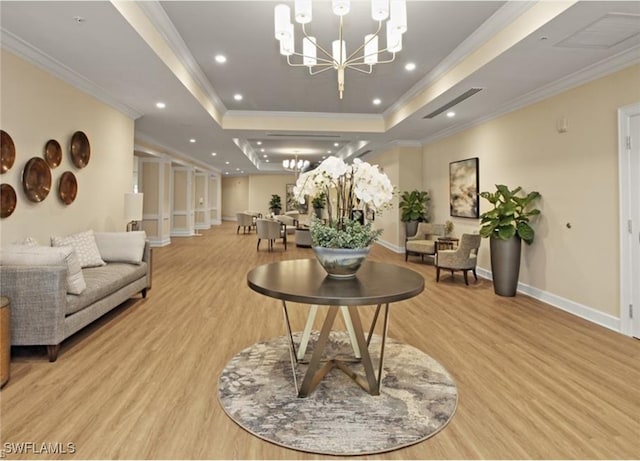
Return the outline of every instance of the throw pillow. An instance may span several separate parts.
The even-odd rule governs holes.
[[[86,287],[86,283],[76,253],[72,246],[50,247],[16,244],[6,246],[0,250],[0,265],[32,266],[39,265],[51,266],[60,265],[67,265],[67,293],[78,295],[82,293]]]
[[[136,264],[140,264],[142,261],[146,239],[146,235],[145,231],[135,231],[131,232],[95,232],[96,243],[102,259],[107,262],[123,262]]]
[[[55,247],[64,246],[72,246],[76,252],[82,268],[89,267],[103,266],[105,263],[101,257],[97,247],[93,230],[83,232],[64,237],[51,237],[51,245]]]

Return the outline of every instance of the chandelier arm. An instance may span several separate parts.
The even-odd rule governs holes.
[[[315,41],[314,45],[317,49],[321,51],[324,55],[328,57],[330,59],[316,57],[316,58],[325,62],[330,62],[332,65],[337,64],[333,58],[332,54],[330,53],[324,48],[316,42]],[[310,38],[306,31],[305,24],[302,24],[302,31],[303,33],[306,38]],[[294,55],[299,53],[296,53],[294,50]]]
[[[326,65],[325,63],[324,68],[321,69],[316,71],[312,71],[312,70],[310,67],[309,70],[310,75],[316,75],[326,71],[329,70],[333,69],[333,65]],[[316,67],[315,65],[314,67]]]
[[[350,61],[352,61],[354,56],[364,49],[368,43],[372,41],[375,37],[379,36],[379,34],[381,30],[382,25],[382,21],[379,21],[378,27],[375,33],[371,36],[369,40],[365,42],[361,45],[355,50],[347,57],[345,65],[349,65]],[[376,53],[378,54],[380,53],[385,50],[381,50]],[[364,56],[360,57],[364,59]],[[357,58],[355,59],[359,59],[361,58]]]
[[[373,65],[365,63],[363,59],[367,56],[362,56],[357,59],[361,59],[363,60],[359,62],[355,59],[346,63],[346,67],[351,68],[353,67],[351,66],[364,65],[368,65],[372,67],[373,67]],[[395,59],[395,53],[391,52],[392,53],[392,57],[387,60],[379,61],[375,64],[384,64],[393,62]],[[383,52],[387,50],[382,50],[378,52],[378,54]]]
[[[323,66],[328,66],[333,67],[334,64],[332,60],[330,60],[323,58],[316,58],[319,60],[324,62],[316,64],[315,65],[310,67]],[[287,64],[293,67],[309,67],[309,66],[303,63],[297,63],[291,62],[290,55],[287,55]],[[294,51],[292,55],[303,57],[303,58],[308,56],[305,55],[300,53],[298,53]]]
[[[371,74],[373,70],[373,66],[371,65],[366,64],[362,63],[358,63],[360,64],[351,65],[347,68],[356,71],[367,74]],[[356,66],[357,65],[365,65],[369,66],[369,70],[362,69],[354,66]]]

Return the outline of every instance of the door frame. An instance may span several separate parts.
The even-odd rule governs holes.
[[[629,232],[628,223],[632,221],[633,215],[631,199],[632,189],[631,149],[627,147],[627,137],[631,136],[630,119],[634,116],[640,116],[640,102],[618,108],[618,148],[619,152],[618,161],[619,180],[620,232],[620,252],[619,256],[620,266],[620,325],[622,334],[633,336],[633,320],[631,316],[629,307],[632,303],[632,261],[633,256],[632,248],[635,238],[640,229],[640,222],[633,222],[633,232]],[[640,315],[640,306],[634,306],[636,321]],[[640,181],[638,176],[634,181]]]

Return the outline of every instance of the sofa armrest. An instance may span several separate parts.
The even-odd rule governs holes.
[[[9,298],[11,309],[11,345],[57,345],[64,339],[64,323],[66,307],[67,284],[67,266],[0,266],[0,289],[2,296]]]
[[[152,256],[152,251],[150,245],[150,241],[145,239],[145,244],[143,254],[142,261],[147,264],[147,275],[146,273],[147,281],[147,288],[151,290],[152,282],[152,263],[153,265]]]

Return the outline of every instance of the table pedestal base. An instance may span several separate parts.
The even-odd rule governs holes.
[[[378,304],[367,337],[365,337],[357,306],[329,306],[327,314],[322,326],[319,337],[314,346],[313,352],[301,384],[299,387],[296,376],[296,365],[300,363],[304,354],[297,353],[289,318],[286,302],[283,301],[283,310],[288,337],[293,377],[298,397],[304,398],[310,395],[327,373],[335,367],[341,370],[367,392],[372,395],[379,395],[382,377],[384,358],[384,351],[388,327],[389,311],[389,304],[384,304],[384,321],[377,377],[369,350],[369,346],[382,304]],[[349,332],[352,341],[355,357],[363,365],[365,373],[363,377],[348,366],[345,360],[335,358],[323,361],[323,355],[327,345],[330,333],[339,309],[341,309],[347,326],[352,325]],[[301,343],[301,350],[306,350],[306,342],[309,336],[304,334]],[[361,357],[357,357],[359,351]]]

